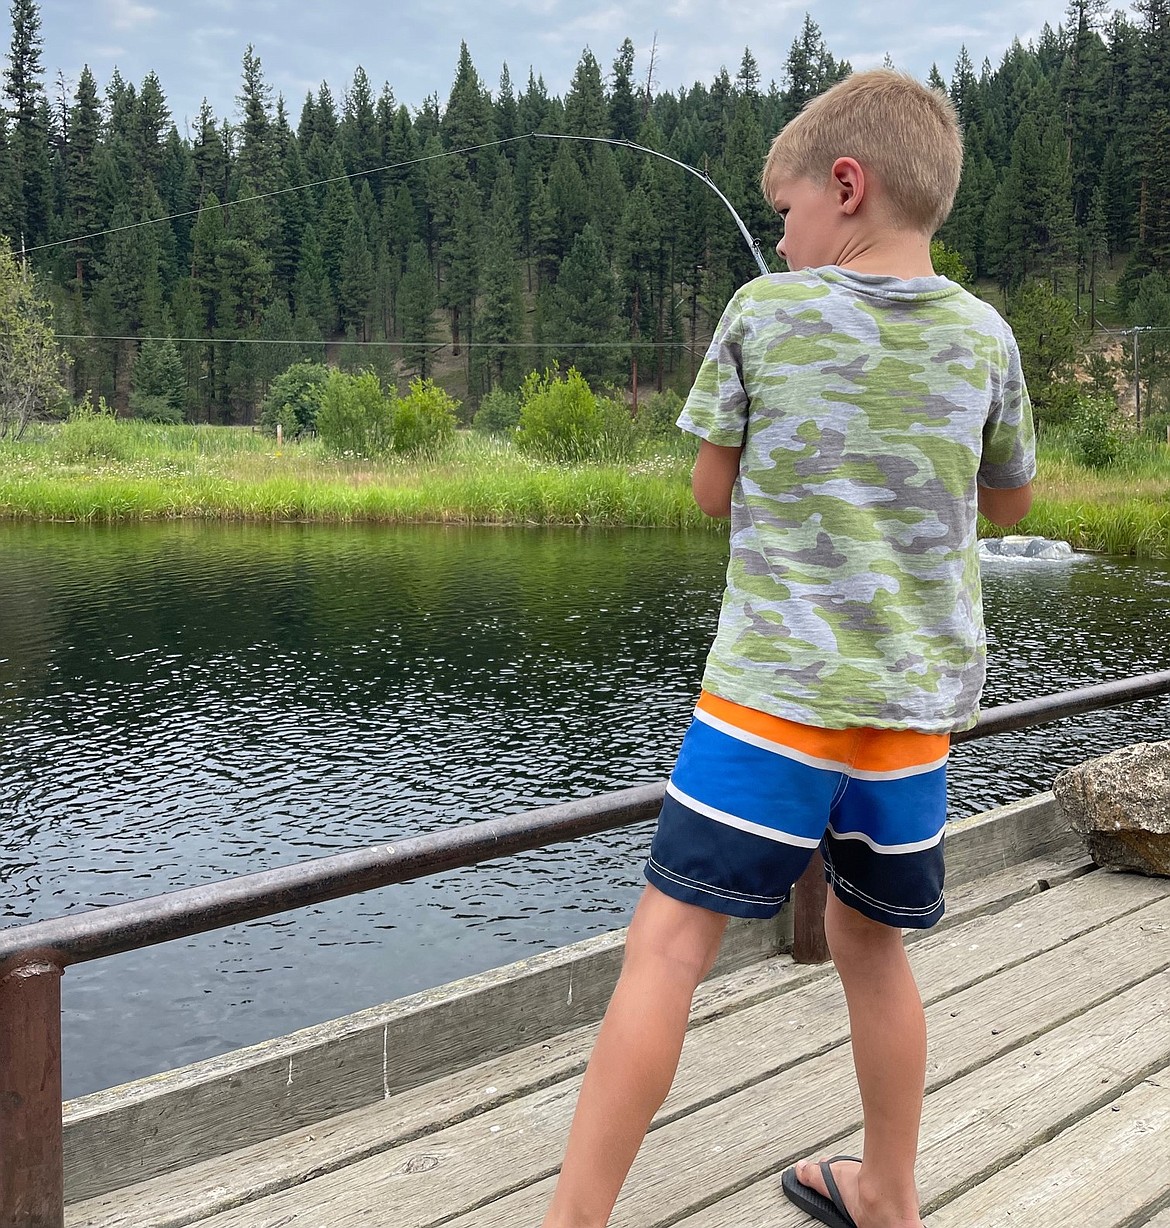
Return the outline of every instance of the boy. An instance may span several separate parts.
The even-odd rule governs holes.
[[[694,989],[714,962],[728,915],[773,917],[819,844],[831,886],[825,921],[830,948],[845,991],[865,1125],[864,1157],[800,1162],[782,1175],[789,1200],[835,1228],[921,1228],[914,1170],[925,1077],[926,1022],[904,950],[901,929],[934,925],[942,913],[945,768],[950,732],[973,725],[985,670],[975,510],[1006,527],[1030,507],[1035,452],[1029,405],[1012,332],[993,310],[933,271],[928,244],[951,207],[961,171],[962,140],[946,98],[889,69],[853,75],[813,101],[775,139],[762,174],[763,191],[786,225],[777,250],[792,271],[754,280],[736,293],[724,314],[679,423],[701,439],[692,490],[707,515],[732,517],[728,582],[699,702],[670,781],[645,874],[649,881],[629,928],[624,967],[588,1066],[546,1228],[603,1228],[638,1147],[674,1076]]]

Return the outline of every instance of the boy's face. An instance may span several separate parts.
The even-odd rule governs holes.
[[[842,236],[838,227],[839,200],[831,182],[821,186],[807,178],[782,178],[775,181],[771,195],[773,207],[783,220],[783,236],[776,246],[777,254],[785,260],[792,271],[820,267],[836,263],[840,254]]]

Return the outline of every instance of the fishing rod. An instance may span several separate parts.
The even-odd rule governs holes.
[[[652,148],[637,144],[627,139],[534,132],[528,136],[539,139],[586,141],[611,145],[658,157],[677,166],[698,178],[717,195],[731,215],[763,275],[768,275],[772,272],[764,259],[759,241],[752,235],[743,220],[729,200],[707,172],[672,157]]]

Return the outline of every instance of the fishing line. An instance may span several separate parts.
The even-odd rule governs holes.
[[[443,158],[462,156],[528,139],[590,142],[610,145],[657,157],[686,171],[697,178],[716,194],[731,215],[763,276],[771,272],[763,257],[760,243],[751,234],[743,220],[722,190],[715,184],[708,171],[697,168],[661,152],[625,139],[535,132],[524,135],[504,138],[458,149],[449,150],[371,169],[354,172],[240,198],[230,202],[221,202],[171,214],[21,249],[23,254],[28,254],[126,232],[146,226],[196,216],[205,210],[223,210],[242,204],[268,200],[291,193],[353,179],[404,169]]]

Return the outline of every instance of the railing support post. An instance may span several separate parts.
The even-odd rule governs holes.
[[[34,952],[0,966],[0,1228],[64,1228],[64,1191],[61,1054],[61,963],[54,952]]]
[[[824,926],[824,919],[827,896],[827,887],[822,856],[818,849],[814,854],[808,866],[794,887],[794,928],[792,956],[795,963],[814,964],[827,962],[830,957]]]

